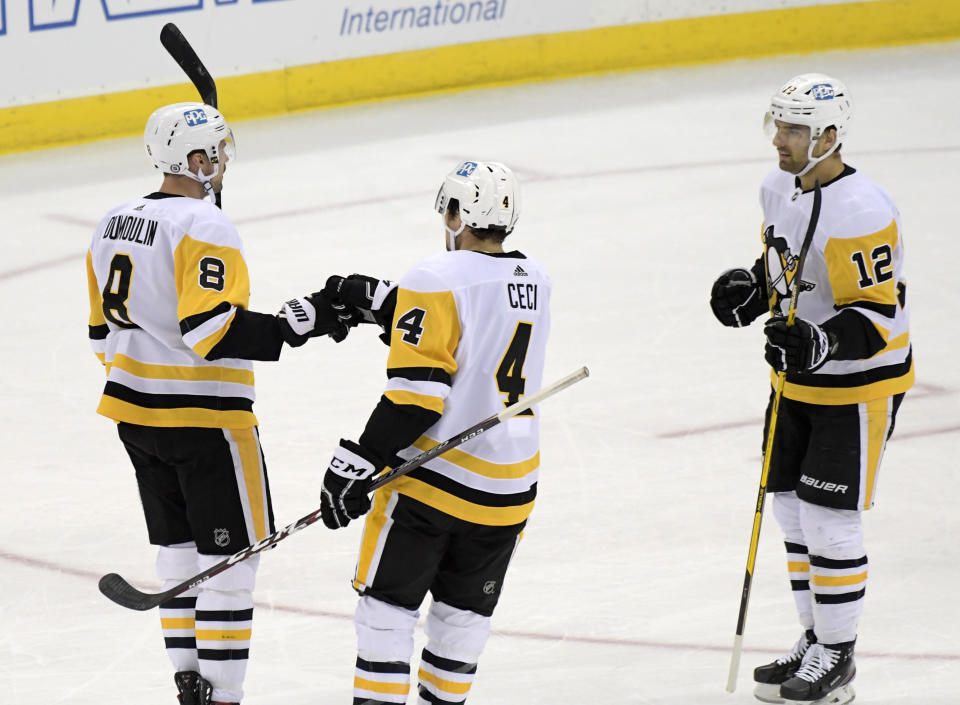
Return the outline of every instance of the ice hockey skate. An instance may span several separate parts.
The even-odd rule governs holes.
[[[793,676],[800,667],[803,658],[810,646],[816,642],[816,637],[812,629],[802,634],[789,652],[770,663],[754,669],[755,696],[758,700],[768,703],[782,704],[786,701],[780,696],[780,685]]]
[[[800,705],[845,705],[853,701],[855,696],[851,683],[856,673],[853,655],[855,642],[832,645],[811,644],[795,674],[780,686],[780,695],[785,703]]]
[[[208,681],[204,680],[196,671],[181,671],[174,674],[174,680],[178,690],[178,699],[181,705],[207,705],[210,701],[212,689]]]
[[[212,687],[210,682],[200,676],[196,671],[180,671],[173,676],[179,692],[178,699],[181,705],[240,705],[237,703],[226,703],[212,700]]]

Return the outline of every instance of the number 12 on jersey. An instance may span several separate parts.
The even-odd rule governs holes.
[[[504,405],[508,407],[518,402],[525,390],[525,379],[523,375],[523,367],[527,354],[531,338],[533,323],[521,321],[517,323],[515,332],[504,354],[496,373],[496,378],[498,389],[501,393],[507,395]],[[516,416],[533,416],[533,409],[522,411]]]

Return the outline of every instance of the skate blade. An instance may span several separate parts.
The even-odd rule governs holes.
[[[766,701],[771,702],[787,703],[789,705],[846,705],[855,699],[855,694],[852,685],[848,684],[839,687],[833,691],[826,697],[811,701],[805,700],[793,700],[781,699],[778,701]]]
[[[781,705],[788,702],[780,696],[780,688],[779,684],[773,684],[755,683],[754,694],[756,699],[766,703],[771,703],[777,705]]]
[[[848,684],[840,687],[833,691],[827,697],[814,701],[813,705],[845,705],[852,702],[855,698],[855,694],[852,685]]]

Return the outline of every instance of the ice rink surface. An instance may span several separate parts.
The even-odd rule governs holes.
[[[881,472],[878,507],[864,518],[871,574],[858,645],[857,703],[868,705],[959,703],[960,467],[960,329],[956,309],[960,44],[951,43],[602,76],[331,110],[235,124],[240,158],[229,167],[223,205],[244,236],[253,289],[250,308],[272,313],[287,298],[320,289],[329,273],[362,272],[391,278],[443,245],[441,225],[431,206],[442,176],[464,156],[503,161],[515,168],[523,186],[523,214],[508,244],[540,259],[554,276],[553,328],[545,382],[587,364],[593,376],[542,406],[543,462],[538,502],[509,576],[470,702],[508,704],[730,705],[751,703],[751,668],[785,651],[798,636],[778,529],[767,507],[737,693],[724,690],[760,470],[761,416],[769,387],[760,328],[725,330],[712,317],[707,302],[712,279],[724,268],[751,263],[759,251],[758,183],[777,161],[760,125],[769,95],[797,72],[824,71],[845,80],[856,104],[844,158],[888,189],[902,210],[918,384],[905,400]],[[145,589],[157,589],[131,468],[110,421],[94,413],[104,376],[85,339],[88,311],[83,260],[93,226],[108,208],[159,186],[136,138],[0,158],[0,208],[5,226],[0,282],[5,330],[0,343],[3,510],[0,514],[0,703],[173,703],[176,699],[156,613],[133,613],[108,602],[96,589],[97,576],[115,570]],[[335,533],[316,524],[262,557],[246,704],[350,703],[354,652],[351,578],[360,526]],[[285,353],[279,364],[257,363],[258,414],[279,526],[317,508],[322,472],[339,437],[356,438],[383,387],[385,351],[368,326],[338,346],[325,339]]]

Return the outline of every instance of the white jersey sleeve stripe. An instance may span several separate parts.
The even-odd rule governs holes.
[[[231,306],[229,310],[211,318],[183,335],[183,341],[201,357],[205,357],[216,344],[223,338],[230,326],[235,315],[236,307]]]
[[[384,393],[384,396],[393,403],[399,405],[413,405],[442,415],[444,405],[443,398],[429,395],[425,395],[408,391],[389,390]]]
[[[410,380],[398,377],[395,377],[388,380],[385,391],[407,392],[444,399],[450,393],[450,385],[440,382],[428,381]]]

